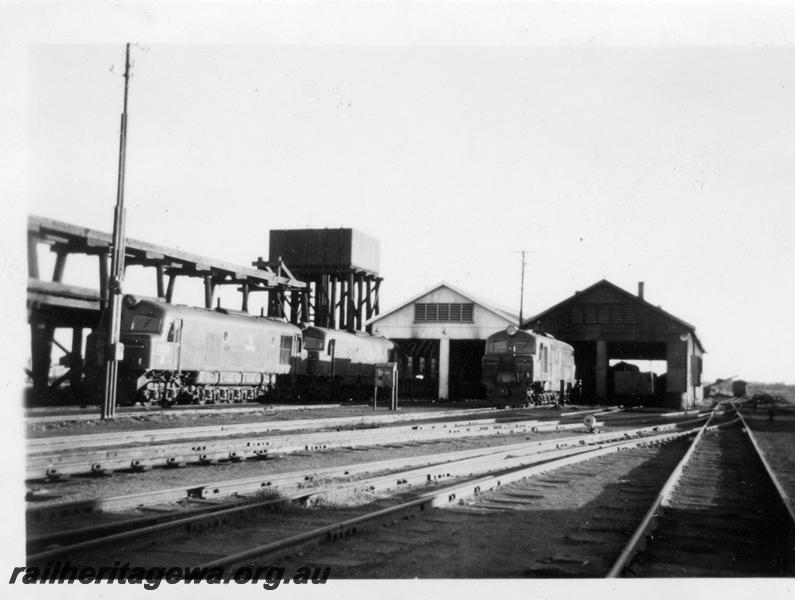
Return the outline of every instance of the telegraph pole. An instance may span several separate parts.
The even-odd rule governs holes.
[[[107,289],[109,294],[105,358],[104,400],[101,419],[111,419],[115,417],[118,373],[118,363],[123,356],[123,346],[120,342],[120,318],[122,294],[121,285],[124,277],[125,241],[125,224],[124,191],[127,127],[127,111],[130,58],[130,44],[126,44],[123,111],[121,117],[119,159],[116,203],[114,213],[111,270]]]
[[[521,329],[523,318],[523,302],[524,290],[525,268],[526,263],[525,261],[525,257],[527,250],[521,250],[520,252],[522,256],[521,280],[520,299],[519,322],[519,326]]]

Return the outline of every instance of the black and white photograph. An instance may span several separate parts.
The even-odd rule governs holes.
[[[795,2],[455,1],[453,2],[2,2],[2,143],[3,386],[7,405],[2,434],[6,545],[0,550],[0,573],[10,597],[255,594],[327,597],[670,597],[784,597],[792,592],[795,548]]]

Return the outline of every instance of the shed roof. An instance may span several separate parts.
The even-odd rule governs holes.
[[[446,282],[443,281],[417,294],[388,310],[368,320],[366,324],[371,324],[383,319],[393,313],[442,288],[446,288],[483,308],[512,323],[518,325],[519,321],[518,316],[510,312],[492,305]]]
[[[605,279],[603,279],[580,291],[538,314],[524,321],[522,328],[558,309],[566,304],[575,300],[601,287],[607,288],[627,298],[627,300],[671,320],[684,328],[692,335],[694,340],[703,353],[705,350],[695,331],[695,326],[669,313],[658,306],[654,305],[634,294],[625,290]]]

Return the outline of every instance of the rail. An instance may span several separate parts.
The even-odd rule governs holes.
[[[650,530],[659,510],[668,500],[673,490],[681,477],[685,467],[694,453],[695,449],[711,422],[715,414],[714,410],[700,429],[686,452],[668,478],[639,525],[607,574],[608,579],[618,577],[637,551],[646,534]]]
[[[788,495],[778,480],[746,421],[732,401],[726,403],[735,412],[736,417],[728,422],[717,425],[711,425],[713,417],[722,410],[721,404],[716,406],[686,452],[661,489],[651,507],[645,515],[606,576],[610,578],[620,577],[628,566],[650,532],[653,530],[661,508],[669,505],[674,491],[705,432],[709,429],[726,426],[740,422],[751,443],[751,444],[789,517],[789,535],[795,538],[795,513]]]

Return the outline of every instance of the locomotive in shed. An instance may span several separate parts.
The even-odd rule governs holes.
[[[299,327],[281,319],[259,316],[222,308],[210,309],[167,304],[163,301],[126,295],[122,303],[121,326],[121,342],[124,346],[124,355],[119,367],[119,404],[227,403],[270,400],[284,398],[326,399],[359,395],[372,388],[376,363],[385,362],[392,358],[393,344],[384,338],[308,326]],[[90,335],[89,346],[98,357],[97,364],[102,364],[100,333]]]
[[[549,335],[520,329],[511,324],[504,330],[491,335],[486,340],[485,354],[482,360],[482,381],[487,391],[487,398],[500,407],[551,404],[568,402],[576,385],[573,347]]]

